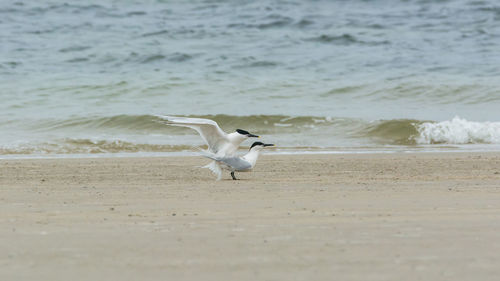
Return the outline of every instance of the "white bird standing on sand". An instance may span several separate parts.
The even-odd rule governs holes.
[[[192,128],[198,132],[208,146],[208,151],[217,157],[228,157],[233,156],[243,141],[251,137],[259,137],[239,128],[235,132],[227,134],[221,129],[215,121],[201,118],[194,118],[158,115],[156,116],[163,119],[165,124],[173,126],[178,126]],[[217,181],[221,178],[222,171],[216,160],[203,167],[205,168],[209,168],[212,172],[218,176]]]
[[[274,146],[274,144],[265,144],[261,142],[254,142],[251,147],[248,153],[243,156],[218,156],[214,154],[206,152],[202,152],[202,155],[215,161],[224,169],[231,171],[231,175],[233,180],[237,180],[234,174],[235,171],[242,172],[247,172],[251,170],[255,167],[260,151],[265,147]]]

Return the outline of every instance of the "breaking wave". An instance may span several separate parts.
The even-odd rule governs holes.
[[[458,117],[456,117],[451,120],[440,122],[424,122],[415,126],[418,132],[418,134],[414,140],[419,144],[474,144],[478,143],[487,144],[500,144],[500,122],[474,122]]]
[[[367,121],[362,119],[329,117],[270,115],[234,116],[230,115],[198,115],[193,117],[211,119],[219,123],[224,131],[233,131],[238,128],[247,130],[279,144],[283,148],[306,148],[373,147],[389,145],[398,146],[458,145],[477,144],[500,144],[500,122],[474,122],[458,117],[442,122],[408,119],[379,120]],[[0,143],[0,155],[19,154],[85,154],[108,153],[161,152],[190,151],[195,146],[202,145],[202,141],[192,129],[168,126],[162,123],[162,119],[152,115],[119,115],[106,117],[84,117],[65,120],[34,120],[27,129],[33,137],[21,143]],[[24,120],[17,123],[0,123],[0,126],[15,126],[28,121]]]

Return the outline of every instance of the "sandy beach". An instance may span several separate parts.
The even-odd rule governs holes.
[[[396,153],[392,154],[303,155],[262,155],[254,172],[237,174],[239,181],[230,180],[229,172],[218,183],[208,170],[197,168],[208,161],[199,157],[0,160],[0,280],[497,280],[500,273],[500,153]]]

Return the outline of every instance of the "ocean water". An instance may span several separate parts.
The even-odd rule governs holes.
[[[98,1],[30,1],[0,0],[0,158],[15,155],[89,155],[135,153],[166,153],[192,150],[191,146],[202,144],[201,139],[190,129],[170,127],[158,123],[155,114],[192,116],[215,119],[225,131],[241,128],[262,136],[264,141],[276,143],[282,151],[377,151],[471,149],[500,150],[500,3],[496,1],[461,0],[439,1],[410,0],[336,1],[279,0],[231,1],[108,0]]]

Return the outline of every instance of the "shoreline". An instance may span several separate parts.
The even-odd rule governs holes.
[[[401,147],[397,146],[381,147],[365,147],[361,148],[355,147],[351,148],[347,147],[343,148],[320,148],[302,149],[298,148],[274,149],[268,149],[262,152],[261,155],[269,155],[273,156],[288,155],[335,155],[368,154],[396,154],[403,153],[407,154],[436,153],[500,153],[500,146],[493,145],[473,145],[476,147],[466,146],[460,146],[445,145],[441,146],[421,147]],[[78,159],[95,158],[99,159],[114,158],[139,158],[150,157],[154,158],[187,157],[195,157],[201,155],[196,151],[188,151],[149,152],[130,152],[71,154],[72,153],[58,154],[0,154],[0,160],[31,159]],[[244,154],[248,150],[240,149],[238,153]]]
[[[249,173],[237,173],[238,181],[231,180],[228,172],[220,182],[206,169],[200,169],[208,160],[198,157],[71,158],[62,159],[0,159],[0,247],[0,280],[87,280],[91,279],[122,280],[221,280],[225,279],[246,280],[331,280],[332,276],[342,280],[496,280],[500,271],[500,153],[480,153],[412,153],[293,155],[261,155],[254,171]]]

